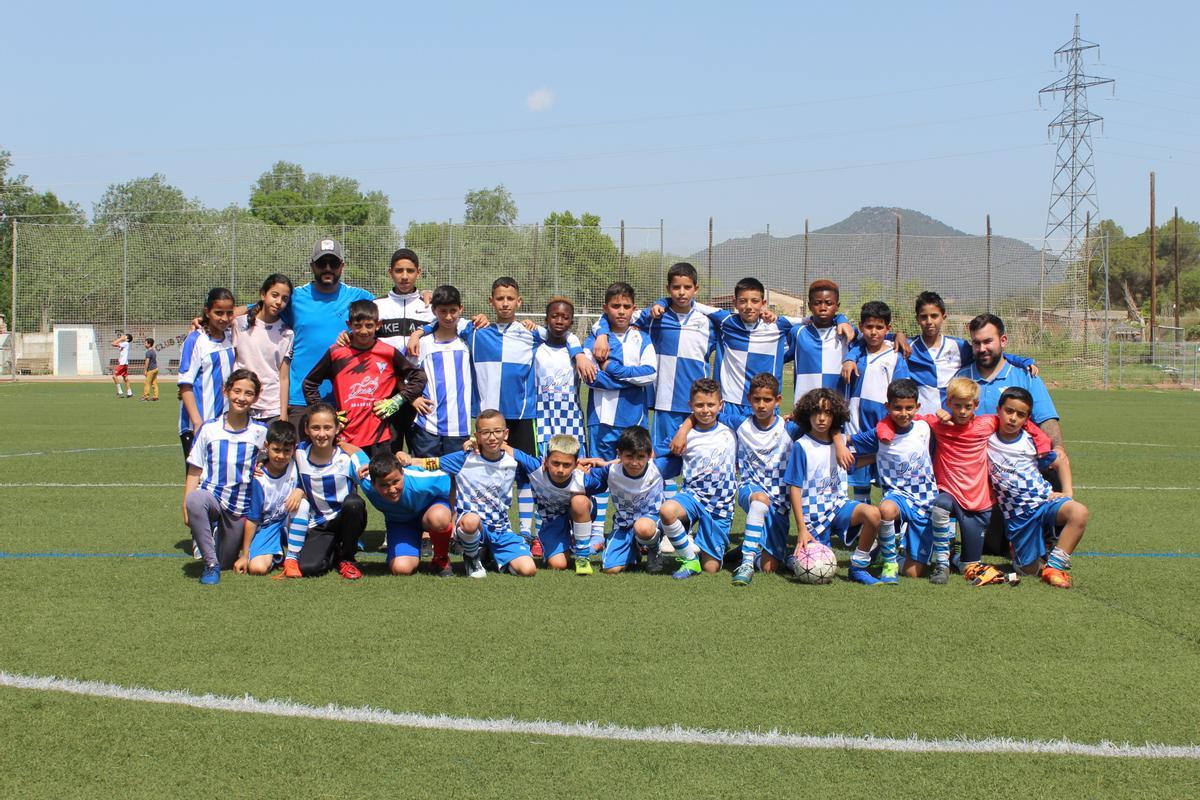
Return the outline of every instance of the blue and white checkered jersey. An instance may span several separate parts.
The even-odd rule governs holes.
[[[360,485],[371,504],[384,515],[386,522],[403,525],[419,525],[427,509],[436,502],[449,503],[451,488],[451,479],[447,473],[441,470],[429,471],[410,466],[403,469],[403,486],[400,497],[394,502],[385,498],[378,492],[369,478],[361,478]]]
[[[253,470],[259,454],[265,446],[266,425],[251,419],[244,428],[234,430],[228,429],[226,416],[217,419],[203,423],[195,435],[192,447],[187,459],[188,464],[201,470],[199,488],[211,493],[223,508],[235,515],[244,515],[249,510]]]
[[[928,423],[922,420],[914,420],[906,431],[898,431],[891,442],[880,442],[873,427],[851,436],[848,441],[855,452],[862,455],[875,453],[877,469],[881,480],[886,489],[897,493],[904,497],[914,509],[927,515],[938,493],[938,489],[930,455],[932,432]]]
[[[606,425],[621,429],[636,425],[649,429],[649,410],[654,400],[654,386],[657,374],[657,353],[649,337],[637,328],[630,327],[622,334],[608,333],[610,353],[604,370],[598,372],[588,395],[588,425]],[[592,333],[584,343],[585,350],[590,352],[595,337]]]
[[[568,347],[543,342],[534,351],[534,371],[536,391],[537,429],[541,454],[545,455],[550,437],[561,434],[572,436],[583,444],[585,438],[582,411],[579,403],[578,382],[573,358]]]
[[[467,320],[460,320],[458,327],[460,337],[467,343],[472,362],[474,385],[472,416],[477,416],[482,409],[497,409],[509,420],[536,418],[536,391],[533,365],[535,348],[545,340],[546,330],[540,327],[532,332],[519,322],[490,325],[484,328],[477,328]],[[572,357],[581,351],[581,344],[577,336],[568,333],[567,340]],[[437,325],[429,324],[422,329],[424,333],[432,333]]]
[[[844,432],[849,436],[861,431],[870,430],[887,415],[887,387],[894,380],[910,376],[905,360],[890,344],[886,344],[881,351],[873,354],[867,352],[861,344],[854,344],[847,353],[847,360],[854,360],[859,371],[847,393],[850,416]]]
[[[989,476],[1002,512],[1006,519],[1027,515],[1048,501],[1053,488],[1039,471],[1037,448],[1027,432],[1021,431],[1013,441],[1005,441],[997,431],[988,440],[987,447]]]
[[[462,437],[470,435],[471,405],[473,394],[472,368],[468,345],[459,337],[447,342],[438,342],[432,333],[422,337],[420,344],[420,355],[416,363],[425,371],[427,379],[423,395],[433,403],[434,409],[429,415],[417,415],[416,423],[429,433],[438,436]]]
[[[651,316],[649,309],[643,309],[633,324],[647,334],[654,346],[658,361],[654,409],[679,413],[690,413],[690,388],[695,381],[710,375],[709,360],[717,345],[715,329],[707,314],[715,311],[713,307],[693,302],[692,308],[682,315],[669,308],[657,319]],[[607,333],[607,321],[601,320],[602,329]]]
[[[530,484],[536,505],[543,524],[563,516],[569,512],[571,499],[574,495],[584,493],[584,473],[573,469],[566,484],[561,486],[553,482],[543,464],[529,474]]]
[[[684,480],[684,490],[692,494],[715,519],[723,519],[732,517],[737,495],[737,480],[736,473],[738,448],[737,437],[733,430],[721,422],[717,422],[709,429],[695,427],[688,433],[684,456],[667,458],[667,468],[663,470],[664,478],[670,478],[682,473]]]
[[[907,360],[910,377],[917,382],[920,390],[920,414],[933,414],[944,406],[946,385],[963,368],[975,362],[971,342],[956,337],[943,335],[938,343],[933,346],[927,345],[921,336],[912,341],[912,351]],[[1005,358],[1009,363],[1024,369],[1036,362],[1032,359],[1005,353]]]
[[[761,320],[749,326],[740,316],[723,309],[717,309],[710,317],[716,327],[720,347],[716,372],[722,391],[723,401],[740,405],[749,405],[750,380],[760,373],[771,373],[782,385],[784,364],[788,361],[788,338],[793,324],[785,317],[780,317],[770,324]]]
[[[802,511],[809,534],[816,539],[827,542],[830,535],[830,526],[837,513],[848,501],[844,488],[848,474],[838,463],[832,442],[820,442],[807,433],[793,443],[784,479],[787,486],[800,488],[802,495]]]
[[[841,379],[841,370],[848,348],[846,341],[838,336],[836,322],[825,328],[819,328],[811,323],[797,324],[797,320],[789,320],[792,324],[788,339],[794,362],[794,402],[813,389],[825,387],[840,392],[844,392],[844,384]]]
[[[514,481],[541,467],[539,462],[521,451],[515,449],[512,454],[503,453],[495,460],[486,458],[476,451],[460,451],[441,457],[439,463],[441,470],[454,477],[455,509],[456,514],[474,513],[478,515],[489,532],[496,533],[512,529],[509,517]]]
[[[247,519],[262,527],[285,520],[289,516],[283,506],[291,492],[299,486],[297,466],[292,460],[280,476],[273,475],[264,468],[260,473],[252,475],[250,507],[246,514]]]
[[[234,366],[235,356],[232,330],[226,332],[222,340],[214,340],[205,331],[195,330],[186,337],[181,348],[178,385],[191,387],[202,422],[218,419],[225,410],[224,383]],[[190,418],[181,401],[180,406],[179,433],[184,433],[193,430]]]
[[[312,460],[311,443],[300,443],[297,451],[296,460],[301,487],[305,493],[310,507],[309,528],[315,527],[336,519],[347,496],[355,491],[359,469],[368,463],[365,453],[360,450],[352,455],[339,446],[335,447],[332,459],[326,463],[319,463]]]
[[[776,508],[786,514],[789,507],[788,487],[784,478],[794,440],[800,435],[799,427],[776,416],[769,428],[761,429],[752,415],[746,419],[736,428],[738,473],[742,484],[753,484],[765,490]]]
[[[663,470],[667,459],[659,458],[648,462],[647,467],[641,475],[634,477],[627,474],[619,462],[590,470],[583,478],[584,492],[590,496],[608,491],[610,495],[610,509],[615,509],[613,516],[614,529],[630,528],[639,517],[650,517],[657,518],[663,501]]]

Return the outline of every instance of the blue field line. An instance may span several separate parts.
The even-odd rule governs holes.
[[[1141,553],[1105,552],[1097,551],[1086,551],[1074,553],[1077,556],[1096,557],[1119,558],[1200,558],[1200,553],[1153,553],[1155,552]]]

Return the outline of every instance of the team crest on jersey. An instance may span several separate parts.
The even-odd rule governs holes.
[[[379,372],[382,373],[386,370],[387,362],[380,361],[376,361],[375,364]]]

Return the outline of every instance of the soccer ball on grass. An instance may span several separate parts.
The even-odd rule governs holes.
[[[818,542],[810,542],[801,552],[798,557],[792,558],[792,570],[799,582],[809,584],[829,584],[837,573],[838,565],[837,559],[832,549]]]

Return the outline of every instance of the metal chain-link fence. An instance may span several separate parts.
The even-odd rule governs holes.
[[[664,226],[479,226],[445,223],[413,224],[404,233],[392,227],[282,227],[253,221],[221,224],[129,224],[124,226],[15,224],[11,269],[14,289],[8,336],[0,332],[0,374],[107,375],[116,352],[108,344],[121,333],[155,338],[164,375],[175,370],[180,345],[211,286],[228,286],[241,304],[256,301],[261,280],[275,271],[287,274],[299,285],[311,279],[307,264],[315,240],[331,235],[343,242],[346,258],[345,282],[382,295],[392,286],[387,271],[392,251],[406,245],[420,256],[422,289],[448,282],[461,290],[468,314],[485,311],[492,280],[505,274],[519,281],[526,315],[539,316],[550,296],[565,295],[575,301],[580,328],[600,312],[606,287],[616,279],[632,283],[642,306],[665,294],[665,272],[674,261],[687,260],[700,272],[700,299],[731,308],[733,287],[742,277],[757,277],[768,289],[768,301],[779,313],[803,317],[807,284],[826,277],[840,284],[842,310],[855,321],[862,302],[884,299],[893,309],[893,328],[917,335],[913,301],[922,290],[939,291],[949,309],[946,333],[962,336],[969,318],[988,310],[1007,322],[1011,351],[1034,356],[1052,385],[1088,387],[1116,385],[1194,383],[1196,350],[1161,315],[1157,347],[1139,346],[1143,335],[1133,301],[1111,291],[1107,240],[1096,236],[1087,243],[1085,263],[1062,266],[1046,255],[1057,243],[995,236],[914,236],[903,234],[803,234],[779,238],[763,232],[715,236],[712,245],[667,252]],[[673,231],[672,240],[706,241],[707,231],[688,238]],[[1160,315],[1170,308],[1160,297]]]

